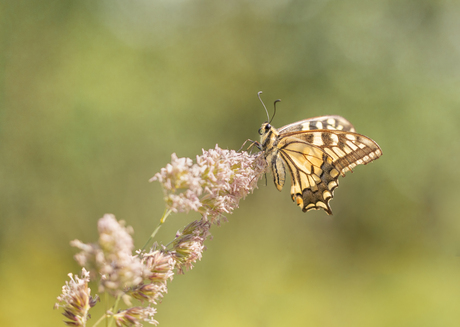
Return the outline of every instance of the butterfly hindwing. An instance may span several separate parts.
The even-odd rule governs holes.
[[[292,199],[304,212],[313,209],[323,209],[329,214],[333,214],[328,202],[332,199],[334,190],[338,185],[338,181],[339,171],[333,167],[331,158],[325,154],[323,150],[320,148],[293,137],[286,137],[281,140],[279,145],[280,149],[279,153],[289,170],[291,175],[291,195]]]

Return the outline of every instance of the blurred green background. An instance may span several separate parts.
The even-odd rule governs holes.
[[[302,213],[291,201],[288,186],[279,194],[270,177],[229,216],[229,222],[211,230],[215,238],[207,243],[208,249],[192,271],[174,278],[156,316],[162,326],[460,326],[460,159],[460,3],[455,1],[413,0],[312,0],[248,1],[182,0],[20,1],[0,1],[0,290],[0,326],[63,326],[61,313],[51,309],[69,272],[79,273],[69,241],[76,238],[88,243],[97,240],[96,220],[108,211],[134,227],[136,247],[141,247],[156,225],[164,209],[161,186],[147,180],[168,163],[172,153],[191,158],[216,145],[237,150],[247,138],[258,138],[257,130],[267,117],[256,95],[260,89],[271,113],[273,100],[282,98],[273,124],[277,127],[310,117],[336,113],[349,119],[359,132],[376,140],[385,154],[379,160],[342,178],[331,203],[334,217],[321,212]],[[159,234],[159,240],[169,242],[179,228],[200,216],[193,214],[173,214]],[[98,318],[104,307],[99,304],[92,316]]]

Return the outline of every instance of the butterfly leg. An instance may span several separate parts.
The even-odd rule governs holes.
[[[247,139],[242,145],[238,151],[239,152],[240,152],[248,141],[251,142],[252,142],[247,149],[248,150],[250,150],[251,147],[255,145],[259,150],[262,150],[262,146],[261,145],[258,141],[254,141],[250,139]]]

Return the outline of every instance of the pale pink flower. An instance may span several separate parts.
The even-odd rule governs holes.
[[[146,301],[150,303],[157,304],[163,297],[164,293],[167,293],[167,288],[166,283],[151,283],[147,284],[141,283],[132,287],[127,291],[127,295],[128,295],[142,302]]]
[[[135,307],[129,308],[125,310],[122,310],[113,315],[117,327],[129,327],[136,326],[134,327],[143,326],[141,322],[146,322],[153,325],[158,325],[158,322],[152,318],[156,312],[155,308],[149,306],[147,307]]]
[[[205,249],[204,242],[210,235],[209,230],[211,225],[209,221],[203,219],[200,221],[195,221],[186,226],[182,232],[178,232],[175,239],[172,243],[170,252],[176,262],[176,268],[178,269],[178,273],[182,274],[184,272],[184,268],[189,269],[193,268],[193,263],[202,258],[202,253]]]
[[[149,253],[140,253],[141,260],[145,267],[145,275],[142,277],[150,282],[147,284],[141,283],[129,289],[127,294],[141,301],[146,301],[155,304],[162,298],[164,293],[167,293],[167,281],[172,280],[174,273],[175,261],[172,255],[165,250],[156,250],[157,245],[155,245]]]
[[[169,253],[160,250],[156,250],[154,245],[154,248],[149,252],[142,255],[142,262],[146,267],[147,273],[145,277],[146,278],[153,282],[165,282],[168,280],[172,280],[174,275],[173,270],[175,266],[175,262]]]
[[[89,309],[95,305],[98,298],[96,294],[94,298],[90,295],[91,291],[88,287],[88,282],[90,281],[89,272],[82,268],[81,278],[71,273],[68,274],[70,281],[65,283],[65,284],[62,288],[62,294],[57,299],[59,302],[55,304],[55,309],[60,307],[64,309],[63,315],[70,321],[64,321],[65,324],[69,326],[86,326],[86,322],[90,317],[88,313]]]
[[[122,294],[124,289],[141,283],[144,272],[144,267],[140,259],[132,254],[134,247],[133,241],[131,235],[132,231],[131,227],[125,227],[123,221],[118,222],[112,214],[105,214],[98,222],[99,242],[94,244],[85,244],[78,240],[71,241],[71,244],[82,251],[74,256],[77,262],[81,265],[87,268],[94,274],[99,274],[101,278],[99,289],[100,292],[106,291],[115,296]]]
[[[157,180],[162,184],[165,196],[166,206],[174,212],[181,212],[196,211],[201,213],[205,219],[218,223],[221,217],[232,212],[238,205],[239,201],[256,188],[258,179],[264,174],[266,165],[261,153],[253,155],[246,152],[237,152],[233,150],[223,150],[216,145],[215,149],[203,150],[203,154],[197,157],[195,165],[190,158],[179,158],[173,153],[171,162],[149,181]]]

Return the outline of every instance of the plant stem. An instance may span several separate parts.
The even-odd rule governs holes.
[[[105,292],[105,298],[106,312],[108,311],[108,307],[109,299],[108,294],[109,293]],[[106,319],[105,322],[106,327],[110,326],[109,325],[109,319]],[[107,316],[107,314],[104,315]]]
[[[166,220],[166,219],[172,211],[169,209],[165,209],[165,210],[162,217],[161,218],[159,223],[147,241],[141,250],[141,251],[145,250],[145,249],[150,242],[155,236],[161,227],[162,225]]]
[[[107,315],[105,314],[101,316],[98,321],[97,320],[93,326],[94,327],[95,327],[105,318],[107,318]]]
[[[117,312],[117,308],[120,300],[121,299],[121,295],[117,296],[115,303],[112,308],[114,308],[110,311],[112,311],[112,315],[109,323],[109,326],[112,326],[112,323],[114,320],[115,319],[114,316]]]

